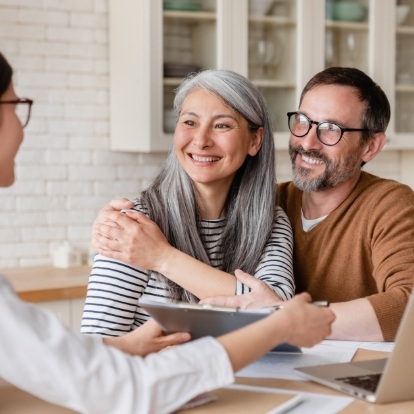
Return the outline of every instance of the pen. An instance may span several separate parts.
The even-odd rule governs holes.
[[[285,414],[291,411],[301,404],[305,401],[303,397],[300,395],[296,395],[295,397],[291,399],[269,411],[265,414]]]
[[[329,301],[321,300],[323,301],[315,301],[311,303],[315,305],[315,306],[324,307],[328,307],[329,305]],[[276,310],[283,309],[284,305],[278,305],[273,307],[275,311]]]

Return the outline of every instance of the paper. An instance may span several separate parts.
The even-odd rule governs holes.
[[[302,348],[303,353],[268,353],[257,361],[238,371],[236,375],[241,377],[262,378],[275,378],[291,380],[307,380],[293,369],[293,368],[323,364],[347,362],[351,361],[356,351],[356,348],[348,347],[334,346],[323,344],[319,344],[311,348]]]
[[[354,401],[354,398],[346,396],[337,396],[318,393],[302,392],[292,390],[264,387],[259,387],[240,384],[233,384],[226,388],[249,391],[262,392],[280,394],[294,394],[299,396],[303,401],[288,411],[289,414],[307,414],[311,413],[326,414],[333,414],[338,413]],[[267,414],[276,413],[282,414],[278,410],[279,407],[275,407],[274,411],[268,411]]]
[[[394,348],[395,342],[370,342],[350,341],[326,340],[321,343],[322,344],[335,347],[342,347],[342,348],[346,347],[358,349],[359,348],[387,352],[392,352],[393,348]]]

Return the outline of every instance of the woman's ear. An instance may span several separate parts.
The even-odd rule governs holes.
[[[374,135],[366,144],[362,154],[362,160],[366,163],[370,161],[381,151],[385,144],[386,144],[387,140],[385,132],[378,132],[380,133],[375,133]]]
[[[263,139],[264,129],[263,127],[259,127],[257,130],[252,133],[252,140],[250,148],[248,153],[250,156],[254,156],[257,154],[261,147]]]

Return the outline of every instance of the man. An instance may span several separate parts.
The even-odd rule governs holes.
[[[289,151],[292,163],[293,181],[279,185],[279,202],[289,217],[294,233],[294,273],[298,292],[307,291],[316,299],[329,300],[336,316],[331,339],[374,341],[393,341],[414,281],[414,193],[410,188],[394,181],[379,178],[362,171],[362,166],[376,157],[386,143],[386,130],[390,117],[389,101],[381,88],[368,76],[358,69],[333,67],[316,74],[306,85],[302,93],[298,110],[288,114],[288,123],[291,133]],[[249,286],[252,292],[240,296],[205,298],[201,302],[220,305],[249,307],[272,305],[275,301],[274,294],[260,282],[243,274],[240,281]],[[104,228],[97,220],[95,226],[95,239],[105,243],[96,233],[109,234],[110,230]],[[108,218],[110,208],[129,208],[119,200],[112,203],[102,216]]]
[[[313,298],[329,300],[336,317],[331,338],[348,340],[393,341],[414,281],[414,193],[410,188],[391,180],[382,179],[362,171],[362,166],[376,157],[386,143],[386,130],[390,117],[389,101],[381,88],[369,77],[359,69],[331,67],[315,75],[303,89],[298,111],[288,113],[288,124],[291,133],[289,151],[292,164],[293,180],[279,185],[279,202],[289,217],[294,233],[294,270],[297,292],[308,291]],[[214,303],[235,305],[234,298],[209,300]],[[262,289],[261,295],[266,294],[264,287],[250,281],[253,292],[247,295],[255,296],[254,289]]]
[[[203,392],[229,384],[234,381],[234,373],[280,343],[287,342],[301,346],[312,346],[329,334],[334,315],[329,309],[319,308],[311,304],[309,294],[300,295],[287,303],[283,311],[278,311],[256,323],[216,339],[209,337],[165,350],[159,353],[152,353],[168,346],[188,341],[191,336],[187,333],[180,333],[164,336],[159,326],[151,320],[134,331],[121,337],[100,339],[76,334],[64,327],[52,313],[19,300],[7,280],[0,276],[0,377],[20,388],[50,402],[84,413],[103,413],[120,414],[153,412],[160,413],[173,412],[190,399]],[[10,186],[14,180],[14,160],[23,138],[23,127],[29,122],[30,111],[26,112],[27,116],[19,119],[15,111],[18,105],[26,105],[30,108],[32,101],[18,98],[13,88],[11,67],[0,52],[0,187]]]

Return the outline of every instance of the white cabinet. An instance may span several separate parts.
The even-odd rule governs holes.
[[[75,332],[80,332],[80,328],[83,309],[85,299],[81,299],[75,299],[59,300],[39,302],[35,305],[42,307],[51,311],[56,314],[60,321],[66,326],[70,328]]]
[[[273,116],[276,148],[287,148],[288,137],[286,112],[297,107],[301,90],[310,77],[327,66],[356,66],[367,72],[383,87],[390,99],[392,107],[392,119],[388,130],[389,140],[388,149],[414,149],[414,0],[397,1],[409,6],[410,10],[402,23],[396,24],[396,0],[271,0],[265,14],[251,7],[269,0],[195,0],[191,1],[171,0],[109,0],[110,10],[111,146],[113,150],[146,152],[167,150],[171,147],[173,126],[169,115],[175,90],[186,73],[202,68],[221,68],[232,69],[250,78],[262,91]],[[346,16],[338,11],[337,4],[356,3],[362,12]]]

